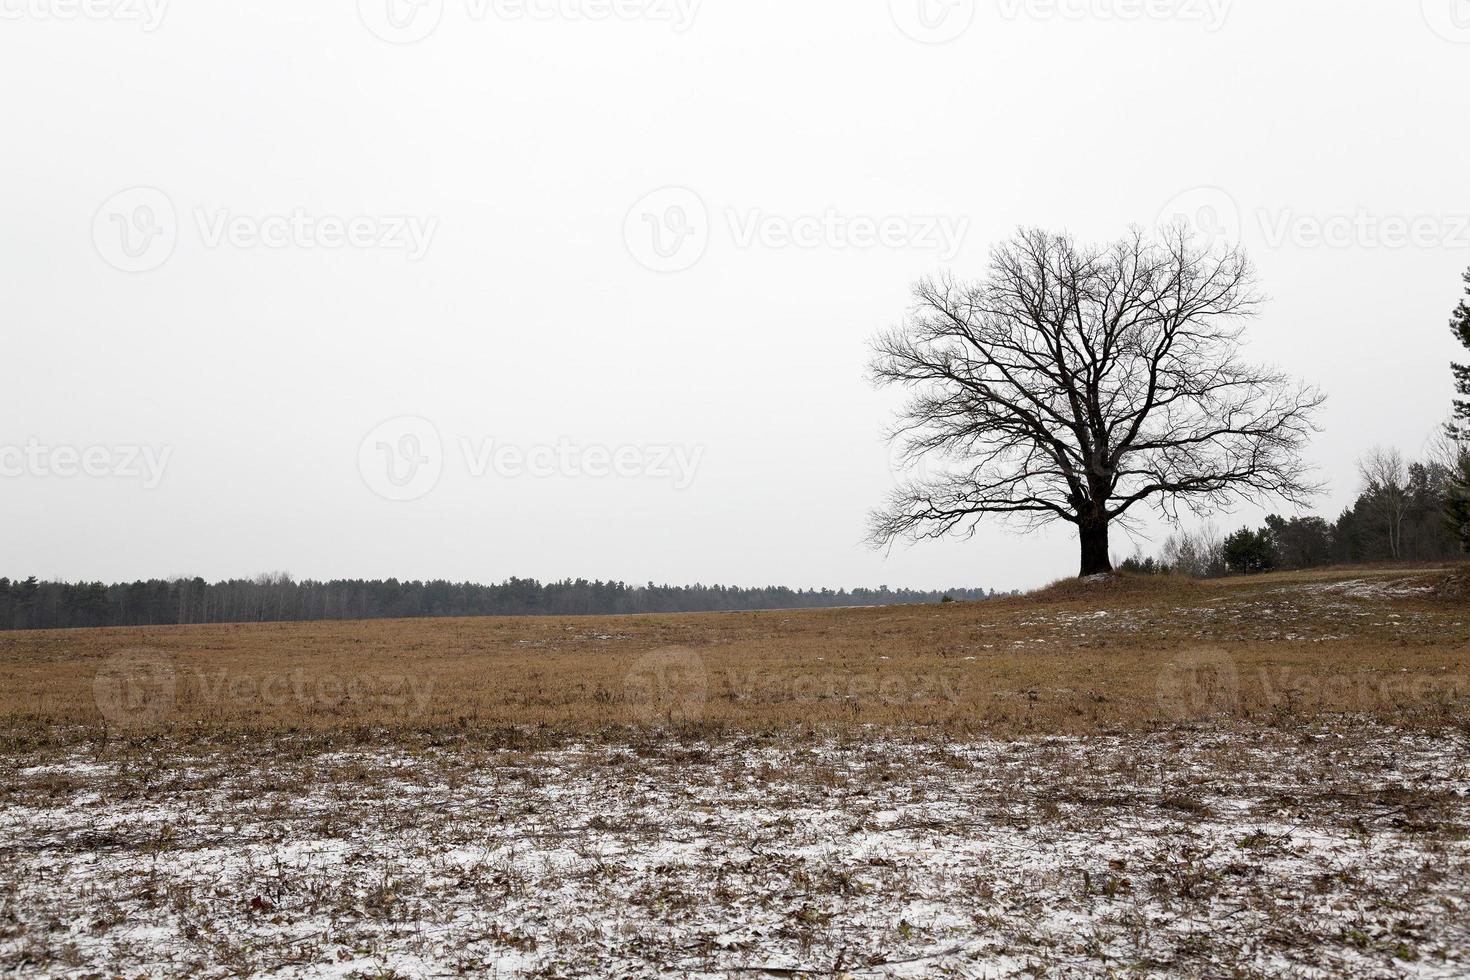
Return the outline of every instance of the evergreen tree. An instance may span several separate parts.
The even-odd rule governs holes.
[[[1266,518],[1266,528],[1270,533],[1272,549],[1279,567],[1287,569],[1304,569],[1328,564],[1332,559],[1335,527],[1324,519],[1313,516],[1285,519],[1275,514]]]
[[[1227,537],[1224,543],[1224,555],[1227,568],[1238,574],[1255,574],[1272,570],[1277,565],[1271,533],[1267,528],[1256,531],[1245,528]]]
[[[1455,363],[1451,365],[1455,376],[1457,392],[1464,397],[1455,401],[1454,419],[1451,425],[1451,434],[1461,440],[1470,440],[1470,364]],[[1463,275],[1466,283],[1466,299],[1462,299],[1455,311],[1451,324],[1453,335],[1470,351],[1470,270]]]
[[[1445,513],[1450,527],[1457,534],[1465,551],[1470,552],[1470,364],[1452,363],[1457,392],[1461,397],[1455,401],[1453,418],[1448,428],[1450,436],[1460,441],[1462,448],[1457,469],[1451,474],[1444,504]],[[1450,323],[1453,336],[1470,351],[1470,270],[1464,274],[1467,298],[1460,301]]]
[[[1458,536],[1464,550],[1470,553],[1470,449],[1460,456],[1458,469],[1451,477],[1445,501],[1445,512],[1451,528]]]

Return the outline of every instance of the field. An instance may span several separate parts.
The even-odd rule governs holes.
[[[1470,586],[1464,568],[1364,568],[1205,582],[1143,578],[1064,583],[1027,597],[945,606],[630,618],[395,621],[0,634],[0,969],[27,975],[598,976],[1465,975],[1470,964]]]

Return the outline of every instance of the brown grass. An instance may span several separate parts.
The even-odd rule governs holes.
[[[861,725],[929,727],[945,733],[1074,733],[1145,730],[1208,717],[1272,722],[1345,713],[1388,724],[1428,727],[1463,722],[1470,693],[1470,609],[1448,584],[1464,571],[1389,567],[1209,581],[1123,578],[1101,583],[1063,582],[1029,596],[982,603],[918,607],[666,616],[421,620],[117,629],[0,634],[0,726],[16,744],[164,730],[197,737],[259,732],[465,732],[520,726],[567,733],[655,723],[750,731]]]

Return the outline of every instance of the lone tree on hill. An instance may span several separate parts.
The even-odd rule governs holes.
[[[1323,395],[1275,370],[1244,363],[1238,358],[1243,320],[1261,305],[1251,264],[1238,248],[1217,253],[1198,247],[1182,226],[1152,237],[1137,229],[1107,247],[1081,247],[1068,236],[1027,229],[992,252],[989,276],[978,284],[927,278],[914,287],[916,305],[905,324],[876,338],[870,372],[878,385],[900,385],[913,392],[892,433],[906,462],[934,459],[939,475],[906,482],[871,519],[870,538],[876,545],[972,532],[985,515],[999,515],[1030,527],[1061,520],[1078,527],[1082,576],[1111,571],[1109,528],[1145,500],[1175,521],[1181,504],[1202,515],[1235,502],[1274,496],[1298,505],[1318,491],[1301,456]]]

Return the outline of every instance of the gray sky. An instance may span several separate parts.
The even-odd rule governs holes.
[[[1024,223],[1103,240],[1177,212],[1247,245],[1273,302],[1251,328],[1250,355],[1320,383],[1331,396],[1313,453],[1333,491],[1319,509],[1333,516],[1355,493],[1354,459],[1377,442],[1417,455],[1451,401],[1449,316],[1470,258],[1470,3],[1465,0],[993,0],[542,0],[213,4],[133,0],[0,0],[3,237],[0,241],[0,507],[0,574],[107,580],[192,573],[215,578],[282,568],[300,577],[592,577],[743,584],[1029,587],[1073,572],[1076,546],[1065,527],[1020,538],[993,526],[971,540],[871,553],[861,542],[865,514],[894,482],[882,433],[897,399],[864,380],[868,337],[903,317],[912,280],[927,273],[981,274],[989,247]],[[1250,509],[1216,520],[1227,529],[1261,516]]]

